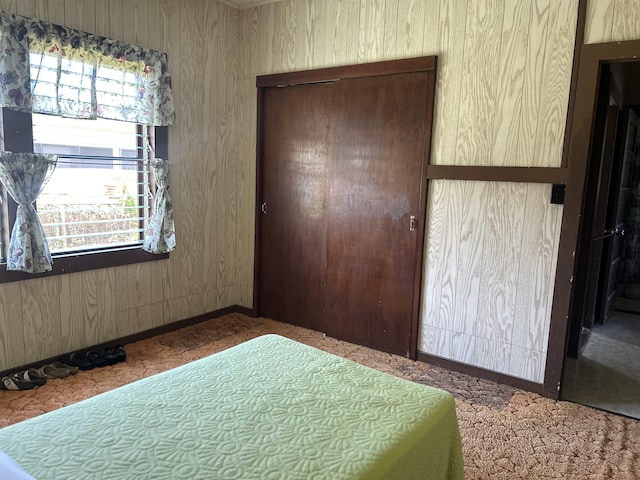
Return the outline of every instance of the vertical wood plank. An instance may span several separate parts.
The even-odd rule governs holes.
[[[294,7],[291,1],[284,1],[273,5],[274,11],[274,29],[273,52],[274,56],[273,63],[273,67],[274,73],[281,72],[292,71],[295,60],[295,22],[293,17],[294,11]],[[239,63],[242,63],[242,59]]]
[[[358,41],[358,63],[363,63],[377,61],[381,60],[383,53],[383,44],[385,20],[383,17],[384,7],[383,7],[385,0],[361,0],[360,5],[360,33]]]
[[[95,11],[95,33],[102,36],[109,37],[110,35],[110,23],[109,25],[110,14],[109,9],[110,5],[108,1],[103,1],[99,0],[95,2],[94,12]]]
[[[337,66],[345,64],[349,47],[346,40],[350,19],[348,18],[347,3],[345,0],[327,1],[326,9],[325,36],[326,45],[325,50],[325,57],[327,66]]]
[[[615,36],[615,40],[622,41],[632,40],[640,38],[640,9],[637,0],[614,0],[614,14],[612,31]]]
[[[133,0],[134,14],[134,36],[133,42],[137,45],[149,48],[149,31],[150,27],[149,22],[149,0]]]
[[[96,271],[96,283],[99,287],[97,291],[97,307],[96,307],[98,319],[97,326],[95,333],[96,343],[100,343],[117,338],[117,324],[123,320],[117,313],[118,304],[122,301],[122,297],[117,296],[116,282],[117,278],[116,272],[117,268],[109,268],[107,269],[101,269]]]
[[[425,286],[423,290],[423,302],[421,323],[426,326],[437,327],[440,323],[440,306],[442,294],[442,280],[447,263],[444,253],[446,237],[446,229],[448,225],[449,212],[447,199],[450,191],[451,183],[444,180],[431,180],[429,184],[429,195],[427,207],[426,229],[427,235],[425,246],[425,264],[423,276],[425,280]],[[426,352],[427,346],[423,341],[422,347]]]
[[[500,73],[497,79],[498,94],[496,99],[494,125],[495,130],[490,164],[502,166],[530,165],[531,153],[521,157],[517,156],[518,150],[516,146],[523,135],[520,112],[522,111],[523,87],[525,75],[525,67],[528,42],[530,37],[529,33],[531,8],[524,2],[510,2],[505,4],[501,41],[502,49],[500,59]]]
[[[182,35],[181,28],[183,11],[180,3],[173,0],[163,0],[162,5],[171,23],[169,28],[165,33],[165,46],[163,50],[168,53],[170,62],[173,99],[177,118],[181,118],[183,113],[183,103],[187,102],[188,97],[183,101],[182,72],[182,45],[181,41]],[[183,143],[182,130],[180,126],[181,121],[176,125],[169,127],[169,137],[170,183],[173,187],[172,194],[176,225],[176,234],[178,241],[182,243],[183,234],[181,219],[183,215],[183,201],[180,186],[182,182],[182,172],[187,161],[182,147]],[[162,262],[162,270],[164,293],[164,299],[168,300],[182,295],[184,287],[181,281],[181,247],[176,252],[171,254],[169,261]]]
[[[59,353],[63,353],[78,349],[85,345],[92,344],[86,342],[85,329],[90,330],[91,322],[95,322],[95,315],[91,318],[86,319],[85,325],[85,310],[87,303],[91,304],[92,300],[90,296],[86,301],[83,297],[83,292],[84,286],[81,280],[82,274],[74,274],[61,276],[59,281],[60,287],[60,324],[61,328],[60,335],[63,340],[59,346]]]
[[[225,30],[219,18],[221,6],[217,3],[207,3],[205,7],[205,13],[204,70],[204,78],[212,79],[204,90],[203,112],[204,138],[203,144],[208,146],[207,160],[204,164],[204,184],[210,190],[213,201],[206,203],[203,218],[203,227],[206,234],[204,238],[203,263],[203,269],[204,288],[209,289],[216,288],[217,284],[220,259],[218,253],[222,245],[221,234],[223,229],[221,223],[224,218],[223,210],[226,206],[223,196],[225,192],[221,194],[219,181],[224,180],[223,166],[227,159],[221,153],[219,133],[220,122],[224,125],[222,99],[217,93],[227,87],[221,73],[228,67],[224,62],[226,58],[225,52],[226,48],[224,34]]]
[[[482,270],[479,295],[478,316],[474,333],[476,336],[496,341],[502,344],[511,342],[516,293],[513,287],[517,280],[517,271],[513,266],[518,264],[518,260],[523,253],[521,245],[524,227],[524,218],[526,194],[526,184],[491,182],[487,194],[487,206],[485,218],[485,231],[483,246]]]
[[[528,227],[524,231],[522,243],[522,249],[529,254],[520,257],[518,269],[518,277],[516,287],[516,303],[512,344],[531,350],[543,351],[546,342],[544,337],[545,323],[549,323],[548,307],[552,300],[549,294],[548,285],[554,281],[550,276],[553,269],[553,265],[556,260],[553,255],[557,242],[556,222],[557,212],[561,206],[549,204],[550,190],[549,185],[528,185],[525,216]]]
[[[382,44],[383,46],[381,60],[388,60],[398,58],[398,54],[403,55],[403,52],[400,52],[397,47],[397,33],[398,13],[399,7],[397,1],[390,1],[386,0],[383,7],[382,17],[384,18],[385,26],[383,33],[383,39]]]
[[[587,2],[587,15],[585,29],[585,44],[608,42],[612,39],[612,33],[614,18],[614,10],[615,0],[598,0]]]
[[[178,189],[183,202],[181,219],[182,239],[180,277],[185,292],[197,292],[202,282],[203,268],[200,258],[204,246],[202,221],[193,209],[199,203],[204,190],[203,179],[204,163],[211,160],[201,152],[201,140],[203,136],[202,113],[201,109],[204,96],[203,49],[201,41],[203,37],[203,0],[182,0],[183,13],[181,30],[182,54],[181,62],[182,88],[193,100],[182,105],[182,119],[179,125],[182,145],[182,157],[188,167],[182,169],[182,177]]]
[[[41,0],[22,0],[17,3],[17,13],[21,15],[47,21],[48,19],[48,6],[46,2]]]
[[[16,366],[24,365],[27,361],[25,350],[25,335],[30,333],[23,328],[23,308],[21,298],[21,283],[5,283],[0,288],[0,369],[4,370]]]
[[[66,8],[66,4],[65,0],[48,0],[48,21],[55,24],[64,25],[65,23]]]
[[[434,122],[433,145],[431,163],[436,164],[458,164],[456,147],[457,143],[460,106],[462,70],[463,66],[466,30],[466,2],[441,0],[439,12],[440,23],[438,37],[438,51],[447,53],[439,57],[438,62],[436,97],[436,108]]]
[[[87,0],[80,2],[73,0],[65,0],[65,16],[64,25],[73,28],[90,33],[95,33],[96,27],[95,5],[93,0]]]
[[[41,278],[23,282],[21,293],[22,310],[23,314],[22,319],[25,336],[24,348],[26,362],[33,362],[39,359],[50,357],[60,353],[60,343],[51,339],[58,338],[62,329],[61,321],[60,288],[59,277]]]
[[[237,277],[240,285],[248,286],[253,284],[254,231],[255,211],[255,176],[256,154],[255,150],[256,140],[256,128],[257,104],[255,81],[251,79],[246,79],[238,82],[239,97],[242,107],[238,112],[239,145],[238,150],[240,160],[237,176],[237,188],[239,243],[236,251],[237,271]]]
[[[240,10],[239,14],[240,20],[239,36],[242,53],[239,68],[239,78],[248,78],[254,75],[257,70],[253,65],[256,60],[258,44],[257,40],[258,30],[258,8],[249,8]]]
[[[17,13],[17,0],[0,0],[0,10],[2,10],[8,13],[12,13],[13,14]]]
[[[455,314],[450,329],[469,335],[473,334],[478,313],[478,308],[482,260],[483,256],[483,240],[485,233],[485,223],[489,185],[485,182],[454,182],[452,189],[455,193],[450,196],[450,202],[456,202],[456,209],[460,212],[456,219],[460,226],[460,233],[457,246],[458,252],[458,261],[455,266],[456,272],[455,287],[453,291],[455,308]],[[469,350],[458,351],[464,358],[468,358]],[[462,336],[463,343],[459,348],[469,346]]]
[[[116,40],[124,41],[125,39],[123,33],[123,22],[124,0],[107,0],[109,8],[109,36]]]
[[[121,20],[122,24],[121,40],[128,43],[135,43],[136,12],[137,2],[136,0],[124,0],[121,7],[123,8]]]
[[[543,79],[542,100],[538,117],[535,157],[539,166],[560,167],[564,137],[564,132],[568,105],[567,101],[570,84],[577,17],[577,0],[564,2],[551,2],[550,20],[553,26],[549,31],[547,41],[549,45]]]
[[[225,197],[221,205],[226,205],[226,212],[221,213],[227,224],[223,231],[223,247],[224,268],[220,268],[219,285],[237,285],[236,268],[238,244],[238,236],[237,227],[239,218],[236,182],[238,166],[237,121],[238,112],[237,103],[238,93],[237,72],[237,53],[238,49],[237,26],[238,12],[234,9],[223,6],[223,27],[220,31],[221,39],[219,43],[226,47],[220,52],[220,64],[224,66],[219,73],[224,74],[221,107],[221,114],[218,120],[218,153],[224,160],[224,175],[225,179],[223,192]]]
[[[418,18],[413,19],[417,23],[415,31],[418,32],[423,31],[422,35],[416,33],[416,40],[422,39],[421,45],[416,41],[410,43],[410,48],[408,52],[408,56],[426,55],[437,55],[441,53],[437,50],[439,38],[440,14],[441,5],[439,0],[430,0],[427,2],[417,2],[414,8],[415,14]]]
[[[520,166],[535,165],[539,162],[535,156],[538,120],[544,85],[544,77],[546,54],[549,48],[554,48],[547,41],[550,11],[550,0],[533,0],[531,4],[529,34],[526,49],[523,55],[525,60],[521,95],[515,99],[515,105],[516,111],[513,125],[505,136],[504,132],[499,131],[496,141],[496,145],[504,142],[504,155],[510,164]],[[494,148],[494,155],[498,154]]]
[[[359,46],[360,42],[360,32],[364,25],[366,20],[362,17],[361,0],[345,0],[345,7],[346,17],[348,20],[348,25],[346,31],[346,54],[345,63],[350,64],[363,63],[364,53],[361,54]]]
[[[501,30],[504,13],[504,2],[489,0],[478,0],[468,4],[461,89],[458,128],[456,163],[463,165],[490,165],[490,154],[494,139],[493,125],[496,111],[494,106],[499,94],[496,88],[499,70],[494,67],[501,63]]]

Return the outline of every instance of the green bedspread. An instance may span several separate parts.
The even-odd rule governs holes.
[[[136,382],[67,407],[0,430],[0,448],[38,480],[119,479],[330,479],[463,479],[461,444],[453,397],[446,392],[400,379],[276,335],[266,335],[200,360]]]

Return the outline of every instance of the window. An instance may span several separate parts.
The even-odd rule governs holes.
[[[167,128],[142,126],[131,123],[105,119],[85,120],[38,114],[26,114],[3,109],[4,149],[11,151],[32,151],[36,153],[50,153],[58,156],[58,164],[45,188],[38,198],[36,207],[45,231],[53,258],[53,271],[43,275],[77,271],[165,258],[144,252],[141,247],[150,213],[154,184],[148,163],[150,152],[156,150],[166,156]],[[17,204],[2,190],[3,202],[0,206],[3,220],[0,224],[0,253],[3,263]],[[20,272],[7,272],[0,268],[0,282],[28,278]]]
[[[144,230],[149,220],[152,183],[148,166],[149,138],[145,127],[130,123],[100,119],[89,121],[36,114],[32,114],[34,153],[50,153],[58,155],[58,164],[51,178],[38,198],[37,207],[52,254],[80,250],[116,247],[142,243]]]
[[[54,259],[53,271],[39,275],[54,274],[162,258],[163,253],[149,254],[145,252],[169,252],[175,247],[172,210],[168,193],[167,126],[175,123],[168,58],[164,53],[39,20],[0,12],[0,42],[4,46],[0,58],[0,122],[0,149],[13,152],[45,152],[59,155],[59,166],[35,205],[44,221]],[[16,266],[19,271],[4,272],[0,267],[0,282],[31,278],[26,272],[46,271],[50,268],[49,255],[38,245],[38,264],[31,264],[29,252],[22,258],[24,265]],[[9,230],[15,223],[17,206],[5,191],[0,192],[5,201],[0,209],[0,261],[5,260]],[[158,195],[155,200],[159,214],[150,224],[145,244],[141,234],[149,217],[149,199],[154,180],[147,170],[147,155],[152,153],[153,171],[160,173]],[[18,258],[29,248],[28,235],[15,235],[10,251]],[[126,122],[136,130],[130,130],[121,123],[95,122],[97,118]],[[80,119],[85,123],[68,124],[62,117]],[[56,117],[39,117],[43,113]],[[24,157],[8,155],[12,159]]]

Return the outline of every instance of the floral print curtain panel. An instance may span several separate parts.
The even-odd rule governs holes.
[[[105,118],[158,126],[175,124],[175,116],[167,54],[73,29],[0,11],[0,106],[24,112],[43,113],[79,118]]]
[[[152,217],[146,230],[143,248],[145,251],[156,254],[167,253],[174,250],[176,244],[175,231],[173,216],[173,210],[169,193],[168,184],[169,169],[167,161],[157,158],[152,161],[151,165],[156,184],[156,191],[153,209]]]
[[[156,126],[166,126],[175,124],[175,116],[167,54],[77,30],[0,11],[0,106],[27,113],[42,113],[82,119],[104,118]],[[33,204],[55,167],[56,158],[52,156],[1,152],[0,178],[14,199],[19,203],[18,212],[10,242],[7,269],[34,273],[50,271],[52,262],[47,241]],[[175,234],[172,207],[168,190],[168,161],[156,159],[153,165],[157,188],[152,216],[145,234],[143,249],[152,253],[166,253],[175,249]]]
[[[7,270],[20,271],[31,273],[49,272],[52,268],[52,261],[48,243],[44,234],[43,228],[33,204],[43,189],[56,166],[57,157],[52,155],[24,153],[0,152],[0,179],[11,196],[18,204],[15,221],[11,235],[7,255]]]

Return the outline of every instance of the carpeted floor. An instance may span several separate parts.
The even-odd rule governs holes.
[[[51,380],[44,386],[31,391],[15,392],[0,391],[0,427],[27,419],[136,380],[205,356],[266,333],[276,333],[350,359],[399,377],[448,390],[456,397],[457,413],[462,436],[466,479],[473,479],[640,479],[640,422],[567,402],[557,402],[523,391],[333,339],[316,332],[262,318],[256,319],[237,314],[232,314],[127,346],[128,362],[86,372],[65,379]]]

